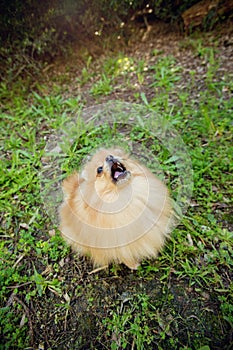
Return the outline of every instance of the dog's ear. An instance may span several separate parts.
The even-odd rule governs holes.
[[[70,197],[71,197],[71,195],[75,193],[79,185],[79,174],[76,172],[74,172],[74,173],[64,180],[62,184],[62,188],[65,195],[65,196]]]

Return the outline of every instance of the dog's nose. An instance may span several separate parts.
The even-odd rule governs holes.
[[[105,160],[107,161],[105,162],[113,162],[114,158],[112,155],[108,155],[110,156],[107,156]]]

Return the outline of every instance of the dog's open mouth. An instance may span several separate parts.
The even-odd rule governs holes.
[[[126,179],[130,176],[130,172],[126,170],[125,166],[115,158],[111,155],[106,158],[106,160],[110,167],[112,180],[116,183],[121,182],[121,180],[125,180]]]
[[[113,181],[117,182],[117,181],[126,177],[127,176],[127,172],[126,169],[123,164],[117,161],[114,161],[111,167],[111,174]]]

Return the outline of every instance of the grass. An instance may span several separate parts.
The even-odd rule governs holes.
[[[217,76],[219,63],[215,48],[205,47],[201,40],[192,39],[189,44],[193,49],[193,56],[206,64],[206,75],[200,79],[203,87],[195,96],[195,90],[199,84],[198,74],[193,68],[185,78],[182,65],[177,63],[177,58],[153,51],[151,55],[157,57],[152,66],[142,59],[122,55],[107,58],[94,82],[92,61],[89,59],[77,83],[91,94],[93,99],[101,102],[122,88],[126,97],[129,91],[136,105],[109,102],[101,106],[83,110],[83,97],[64,97],[57,81],[52,89],[38,84],[36,91],[29,92],[17,83],[9,90],[5,82],[0,85],[0,95],[4,103],[1,108],[1,168],[0,173],[1,189],[0,310],[0,349],[23,349],[41,346],[50,349],[192,349],[200,350],[217,349],[230,349],[232,345],[233,311],[233,292],[232,273],[233,263],[232,204],[232,101],[227,93],[233,90],[230,76]],[[95,149],[102,145],[120,144],[140,158],[166,182],[184,214],[182,221],[174,230],[165,248],[156,261],[144,261],[135,273],[122,266],[112,266],[107,270],[91,275],[87,274],[92,268],[89,260],[74,255],[60,237],[56,222],[45,208],[49,198],[42,196],[41,179],[41,169],[44,175],[43,186],[55,181],[50,173],[43,172],[43,159],[47,165],[45,148],[51,141],[51,134],[58,144],[61,129],[69,132],[62,153],[50,163],[57,168],[59,181],[75,168],[79,168],[84,158]],[[79,118],[80,113],[85,116],[95,116],[91,123],[82,122]],[[49,206],[54,208],[57,204],[49,199]],[[192,193],[191,204],[187,209],[187,202]],[[69,120],[76,123],[70,128]],[[147,122],[145,115],[151,116]]]

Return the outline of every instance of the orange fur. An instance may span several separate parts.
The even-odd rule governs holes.
[[[63,237],[74,249],[82,254],[90,255],[95,265],[103,266],[113,262],[122,263],[135,270],[143,258],[156,257],[164,244],[165,240],[168,235],[172,212],[170,199],[166,186],[147,169],[136,161],[129,158],[121,149],[100,149],[93,157],[91,161],[87,163],[81,172],[73,174],[63,181],[64,200],[60,210],[60,227]],[[111,155],[127,169],[127,177],[124,172],[123,180],[114,183],[111,176],[111,167],[105,158]],[[101,174],[96,174],[99,166],[103,166]]]

